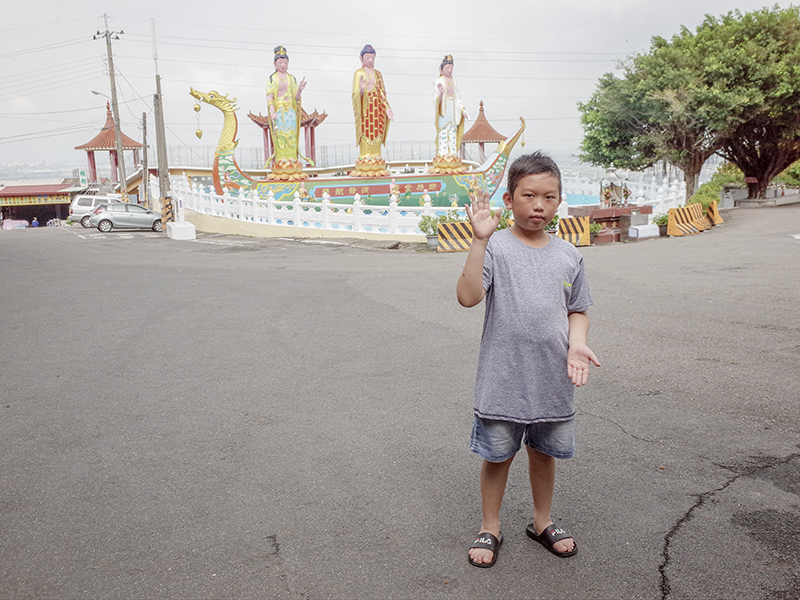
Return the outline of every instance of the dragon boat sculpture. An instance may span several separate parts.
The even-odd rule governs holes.
[[[224,120],[213,163],[213,182],[217,194],[251,195],[254,190],[259,198],[266,199],[271,194],[276,201],[291,201],[296,193],[308,200],[321,200],[327,195],[333,203],[351,204],[357,194],[362,204],[388,205],[394,191],[399,206],[418,206],[425,192],[429,195],[432,206],[443,207],[463,206],[468,203],[470,195],[484,191],[493,197],[502,180],[510,154],[525,129],[525,121],[520,116],[521,126],[512,136],[500,144],[481,166],[462,174],[437,174],[414,168],[412,173],[398,172],[386,177],[366,178],[348,176],[349,169],[341,169],[335,173],[331,170],[311,170],[308,178],[295,181],[281,181],[253,178],[241,170],[234,157],[238,127],[236,100],[213,90],[206,93],[190,88],[191,96],[220,110],[223,114]]]

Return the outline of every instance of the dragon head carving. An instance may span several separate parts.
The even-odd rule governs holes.
[[[239,109],[235,106],[236,98],[230,98],[226,95],[221,94],[215,90],[212,90],[207,93],[190,88],[190,95],[197,99],[207,103],[219,109],[224,112],[232,112]]]

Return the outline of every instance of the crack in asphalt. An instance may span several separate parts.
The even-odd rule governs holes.
[[[662,440],[655,440],[642,437],[634,434],[628,431],[621,425],[617,422],[610,418],[594,413],[583,410],[578,407],[579,413],[586,415],[594,417],[612,424],[618,428],[626,435],[634,439],[650,443],[660,443]]]
[[[740,477],[744,475],[738,473],[719,488],[697,495],[697,500],[693,506],[679,519],[666,535],[664,539],[664,544],[662,552],[662,561],[658,568],[660,575],[660,586],[662,600],[668,600],[671,591],[671,587],[667,570],[670,564],[670,548],[672,540],[684,524],[690,521],[695,510],[703,506],[707,500],[715,494],[724,490]]]
[[[750,457],[756,464],[731,466],[711,463],[726,470],[737,473],[727,481],[721,487],[696,495],[697,500],[665,535],[662,553],[662,561],[659,566],[661,599],[668,600],[671,592],[671,587],[667,570],[671,562],[670,549],[672,541],[682,527],[691,520],[695,511],[703,506],[707,500],[726,489],[741,477],[754,476],[763,471],[782,464],[786,464],[800,457],[800,453],[794,453],[781,459],[770,457]]]

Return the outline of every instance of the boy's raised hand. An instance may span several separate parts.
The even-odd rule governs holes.
[[[471,196],[471,205],[466,206],[466,211],[473,229],[473,238],[486,240],[494,233],[498,226],[500,221],[501,209],[496,210],[493,217],[490,208],[490,200],[488,194],[484,193],[480,198],[477,195]]]
[[[570,344],[568,352],[567,363],[567,374],[573,384],[577,387],[587,384],[591,363],[598,367],[601,366],[595,354],[584,344]]]

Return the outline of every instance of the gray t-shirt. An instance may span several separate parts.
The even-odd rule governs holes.
[[[568,420],[574,417],[574,387],[567,375],[568,327],[568,313],[586,311],[593,302],[585,275],[582,255],[569,243],[553,235],[545,248],[533,248],[520,241],[507,228],[492,235],[488,244],[484,262],[483,279],[486,296],[486,311],[479,358],[475,395],[475,413],[482,418],[504,420],[525,423]]]

